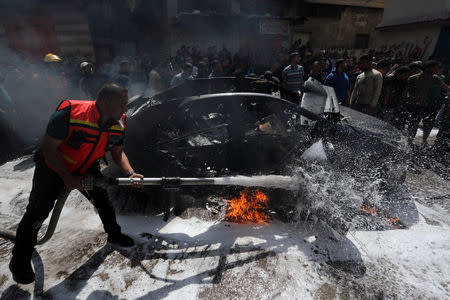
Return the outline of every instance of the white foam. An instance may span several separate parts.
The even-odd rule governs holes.
[[[327,160],[327,156],[324,147],[322,140],[318,140],[320,141],[313,143],[309,148],[305,150],[301,157],[303,159],[311,161],[325,161]]]

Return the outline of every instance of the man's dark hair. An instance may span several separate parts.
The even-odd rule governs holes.
[[[410,70],[418,68],[420,69],[422,68],[422,64],[420,63],[418,62],[420,61],[416,61],[411,63],[407,66],[411,69]]]
[[[194,69],[193,68],[193,65],[189,63],[185,63],[183,67],[184,72],[185,71]]]
[[[339,59],[337,60],[336,61],[335,66],[336,70],[339,66],[344,65],[344,61],[345,63],[344,59]]]
[[[410,71],[410,68],[407,66],[402,66],[398,67],[395,71],[395,75],[401,75]]]
[[[377,64],[378,69],[379,68],[383,68],[390,67],[391,65],[391,61],[388,59],[384,59],[380,60]]]
[[[439,62],[434,60],[429,60],[431,61],[427,61],[424,65],[423,68],[424,70],[428,70],[436,67],[439,66]]]
[[[300,54],[297,52],[291,52],[293,53],[289,54],[289,60],[291,63],[293,59],[298,55]]]
[[[360,55],[359,61],[360,61],[364,60],[368,62],[372,62],[373,59],[371,55],[366,54],[361,56]]]
[[[124,93],[128,93],[128,89],[116,83],[108,83],[104,84],[99,93],[97,99],[99,100],[103,99],[106,100],[110,100],[115,99],[120,95]]]

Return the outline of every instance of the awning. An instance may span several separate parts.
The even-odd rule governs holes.
[[[422,24],[428,25],[437,24],[450,24],[450,11],[444,11],[437,14],[430,15],[424,16],[417,16],[404,18],[400,18],[393,20],[383,20],[381,24],[376,27],[377,30],[387,30],[399,27],[412,26]]]

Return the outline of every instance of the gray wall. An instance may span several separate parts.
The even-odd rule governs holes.
[[[429,56],[433,54],[440,33],[441,25],[419,25],[415,26],[401,27],[394,30],[388,30],[379,32],[378,37],[377,49],[387,52],[393,57],[414,57],[416,52],[418,54],[417,58],[426,60]]]

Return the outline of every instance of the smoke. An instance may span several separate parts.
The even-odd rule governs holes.
[[[15,134],[19,136],[22,143],[26,145],[36,144],[44,134],[50,116],[56,109],[60,102],[66,99],[84,99],[78,85],[81,77],[79,62],[69,61],[62,56],[63,62],[44,62],[44,52],[40,60],[32,59],[4,47],[0,47],[0,73],[6,79],[2,85],[12,100],[14,110],[8,117],[8,123],[12,124]],[[101,74],[101,69],[92,79],[94,90],[93,95],[87,98],[94,99],[104,83],[114,81],[115,75],[118,71],[117,63],[113,63],[107,74]],[[138,80],[130,77],[132,83],[128,86],[130,97],[144,92],[147,83],[142,79]],[[132,63],[139,66],[138,62]],[[113,61],[119,61],[119,57]]]
[[[44,134],[47,122],[50,115],[61,101],[75,95],[75,89],[71,81],[63,71],[63,63],[47,63],[47,64],[29,59],[6,48],[0,48],[0,56],[2,60],[0,64],[0,71],[6,79],[2,85],[13,101],[13,112],[9,114],[8,120],[25,144],[34,143]]]

